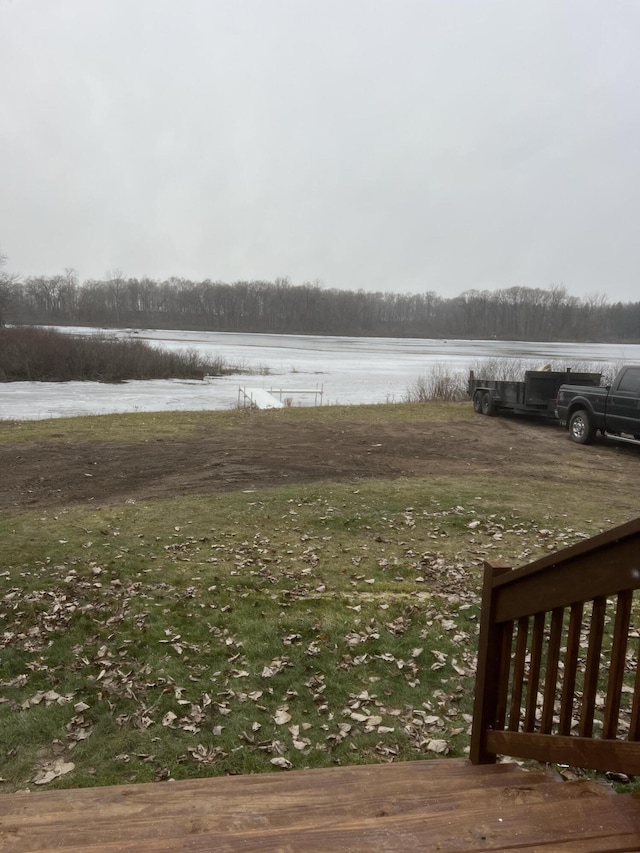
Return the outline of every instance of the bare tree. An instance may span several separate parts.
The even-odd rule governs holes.
[[[110,307],[113,313],[116,328],[120,326],[124,306],[123,304],[125,295],[126,283],[123,272],[117,269],[107,271],[106,276]]]
[[[2,271],[7,258],[0,258],[0,323],[6,323],[10,306],[13,323],[77,323],[115,327],[128,326],[229,331],[316,334],[372,335],[445,338],[458,337],[483,339],[640,341],[640,303],[608,305],[606,295],[592,294],[582,299],[570,295],[562,284],[545,289],[517,286],[494,291],[471,289],[447,300],[431,290],[416,294],[341,290],[324,287],[319,281],[295,285],[285,276],[273,282],[257,280],[228,283],[210,280],[198,281],[175,277],[162,280],[127,278],[119,269],[108,272],[105,279],[80,282],[74,269],[66,268],[63,275],[30,277],[21,280]]]
[[[10,274],[4,270],[7,260],[7,256],[0,252],[0,327],[6,325],[11,314],[15,295],[15,287],[19,279],[18,274]]]

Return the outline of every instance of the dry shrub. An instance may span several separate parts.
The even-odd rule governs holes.
[[[437,363],[426,374],[419,376],[408,390],[406,397],[406,402],[451,401],[461,401],[467,397],[466,378],[456,373],[452,373],[445,365]]]
[[[141,340],[121,340],[112,336],[98,335],[83,337],[62,333],[52,328],[28,327],[0,328],[0,381],[59,381],[82,380],[108,382],[118,382],[131,379],[156,379],[179,378],[202,379],[207,375],[221,375],[231,371],[222,358],[207,361],[194,349],[178,352],[172,352],[152,346]]]

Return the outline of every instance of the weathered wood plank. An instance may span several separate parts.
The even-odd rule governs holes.
[[[386,815],[398,818],[424,812],[430,803],[437,802],[439,809],[455,809],[461,796],[475,800],[496,798],[505,788],[517,790],[519,785],[530,791],[537,784],[549,784],[549,772],[525,773],[514,764],[474,766],[462,758],[443,761],[366,766],[250,776],[224,777],[183,782],[16,794],[0,797],[0,849],[14,853],[49,849],[53,839],[58,850],[98,847],[136,842],[141,850],[161,850],[168,837],[175,839],[199,833],[226,833],[281,829],[292,826],[322,826]]]
[[[253,843],[251,839],[217,838],[210,840],[195,837],[185,840],[184,853],[208,853],[213,849],[222,853],[250,852],[301,851],[312,853],[330,850],[347,850],[351,852],[437,850],[441,853],[457,853],[461,850],[522,850],[522,839],[528,839],[550,850],[556,850],[558,845],[575,838],[577,834],[593,828],[582,851],[601,851],[603,840],[618,834],[638,837],[638,802],[613,807],[605,798],[588,797],[572,800],[571,805],[550,803],[530,804],[526,808],[460,809],[452,814],[433,813],[425,817],[401,823],[382,818],[374,822],[334,828],[319,832],[312,830],[293,831],[275,838],[262,836]]]
[[[558,556],[557,564],[548,567],[542,572],[536,572],[518,577],[515,573],[521,571],[516,569],[510,579],[509,585],[498,585],[501,579],[497,579],[494,589],[495,597],[495,617],[497,622],[511,621],[536,612],[549,611],[556,607],[567,607],[580,601],[589,601],[598,597],[614,595],[621,591],[640,589],[640,574],[635,568],[640,538],[639,534],[635,537],[619,542],[615,549],[583,553],[579,559],[567,560],[562,551]]]
[[[635,853],[640,850],[640,832],[633,832],[628,834],[623,832],[618,835],[605,837],[583,837],[561,842],[557,840],[550,845],[535,844],[532,846],[523,846],[518,849],[519,853],[562,853]]]
[[[377,767],[378,792],[345,783],[360,775],[365,768],[338,768],[326,771],[304,771],[258,778],[238,777],[152,785],[120,786],[116,796],[110,788],[52,792],[43,796],[52,800],[90,794],[84,808],[68,814],[50,811],[44,818],[38,808],[39,794],[7,795],[0,800],[18,800],[20,812],[13,827],[4,817],[0,824],[0,845],[5,853],[39,853],[56,850],[66,853],[166,853],[179,850],[200,853],[212,851],[324,851],[329,850],[378,851],[522,849],[525,844],[560,850],[579,835],[586,843],[573,851],[621,850],[625,847],[602,846],[601,840],[616,837],[636,838],[640,832],[640,800],[613,794],[607,786],[586,780],[572,783],[550,782],[548,773],[522,773],[512,766],[494,765],[468,769],[485,773],[470,773],[468,786],[463,783],[464,767],[459,761],[433,763],[459,765],[453,773],[457,783],[442,790],[443,768],[420,774],[424,786],[415,792],[410,772],[405,785],[414,792],[415,807],[408,811],[384,801],[387,771],[399,782],[399,770],[411,770],[410,764]],[[358,807],[370,797],[380,795],[382,803],[374,813]],[[42,822],[38,827],[17,825],[20,814],[26,820],[30,814]],[[119,801],[133,811],[127,814],[113,813]],[[107,800],[107,813],[100,809],[100,795]],[[319,773],[323,777],[321,786],[310,783]],[[349,790],[349,803],[344,807],[344,792]],[[261,797],[255,798],[256,789],[262,788]]]
[[[497,753],[553,763],[565,763],[575,767],[584,767],[604,771],[617,771],[635,775],[640,774],[640,743],[626,741],[595,739],[587,737],[548,735],[537,733],[498,731],[490,731],[486,733],[487,748]]]
[[[304,797],[314,791],[314,804],[320,797],[335,805],[336,794],[368,788],[376,791],[381,785],[388,794],[401,795],[418,787],[459,787],[463,784],[480,787],[487,778],[504,778],[507,785],[513,775],[519,780],[526,773],[515,764],[473,765],[466,758],[439,759],[306,770],[184,780],[172,783],[148,783],[90,788],[15,793],[0,796],[0,818],[25,813],[45,819],[62,812],[84,816],[90,813],[96,803],[104,810],[111,809],[119,812],[125,808],[134,812],[151,804],[190,802],[192,797],[238,798],[244,797],[252,801],[265,796],[276,786],[280,795]]]
[[[514,850],[520,853],[637,853],[640,849],[640,832],[621,832],[616,835],[600,835],[568,840],[553,838],[548,841],[532,842],[532,846],[501,841],[497,846],[487,846],[481,837],[475,847],[467,838],[463,839],[464,848],[455,838],[448,846],[439,846],[441,853],[458,853],[462,849],[468,853],[484,850]],[[191,840],[188,844],[176,846],[175,839],[155,841],[152,847],[145,847],[142,852],[137,841],[130,844],[117,842],[102,846],[97,850],[88,850],[81,846],[66,849],[64,853],[176,853],[186,851],[193,853],[224,853],[224,849],[219,846],[219,837]],[[395,844],[383,838],[363,841],[356,837],[350,841],[349,846],[333,847],[334,850],[348,850],[353,853],[415,853],[416,848],[411,846],[399,846],[402,839],[397,839]],[[303,847],[288,842],[276,843],[275,847],[263,847],[260,841],[246,842],[235,841],[235,847],[226,846],[227,851],[246,851],[250,853],[265,850],[273,850],[283,853],[327,853],[331,846]],[[425,851],[433,849],[428,828],[419,842],[419,849]],[[27,853],[40,853],[40,851],[30,851]],[[193,843],[201,845],[194,848]]]
[[[371,780],[361,776],[359,785],[346,782],[339,769],[319,782],[311,777],[294,780],[294,785],[283,776],[271,777],[270,784],[257,791],[255,787],[228,786],[229,779],[217,779],[217,784],[183,787],[182,783],[148,786],[140,797],[126,788],[121,791],[121,798],[104,803],[98,796],[81,811],[49,810],[44,816],[37,806],[38,794],[22,804],[23,810],[0,819],[0,829],[27,837],[32,845],[43,844],[54,835],[59,848],[83,843],[112,841],[122,837],[143,841],[168,836],[180,836],[202,831],[214,832],[249,831],[310,824],[319,825],[344,821],[378,817],[382,814],[399,817],[422,812],[436,802],[439,809],[455,809],[461,798],[467,803],[499,797],[506,787],[515,792],[522,786],[529,796],[534,785],[549,784],[549,773],[499,772],[495,765],[485,765],[487,772],[454,778],[427,777],[390,781],[382,774]]]
[[[0,849],[23,852],[32,849],[46,849],[47,840],[54,836],[60,849],[81,843],[105,843],[126,837],[148,839],[203,830],[227,831],[231,828],[253,829],[257,826],[282,826],[304,820],[323,822],[349,818],[351,814],[375,816],[382,812],[402,814],[421,810],[434,793],[444,800],[472,790],[501,790],[506,786],[539,784],[553,778],[548,772],[526,773],[513,764],[473,766],[464,758],[439,761],[424,761],[249,776],[225,777],[160,784],[147,784],[87,789],[15,794],[0,797],[0,838],[12,837],[13,844]]]

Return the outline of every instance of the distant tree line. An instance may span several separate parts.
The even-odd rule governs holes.
[[[494,291],[470,290],[450,299],[429,291],[417,294],[405,294],[329,289],[315,283],[294,285],[286,279],[229,283],[206,280],[198,282],[174,277],[162,281],[126,277],[118,272],[108,273],[105,279],[80,282],[74,270],[68,268],[63,275],[19,278],[5,274],[0,281],[0,323],[73,325],[222,331],[444,338],[465,338],[517,340],[559,340],[640,341],[640,302],[610,304],[602,294],[580,298],[569,295],[563,286],[543,288],[515,287]]]

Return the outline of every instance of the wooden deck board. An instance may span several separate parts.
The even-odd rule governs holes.
[[[56,850],[66,853],[166,853],[170,851],[305,851],[504,850],[620,851],[640,849],[640,798],[613,794],[605,785],[588,781],[560,782],[547,772],[523,772],[514,765],[473,766],[461,759],[352,767],[114,787],[0,795],[0,849],[9,853],[41,853]]]

